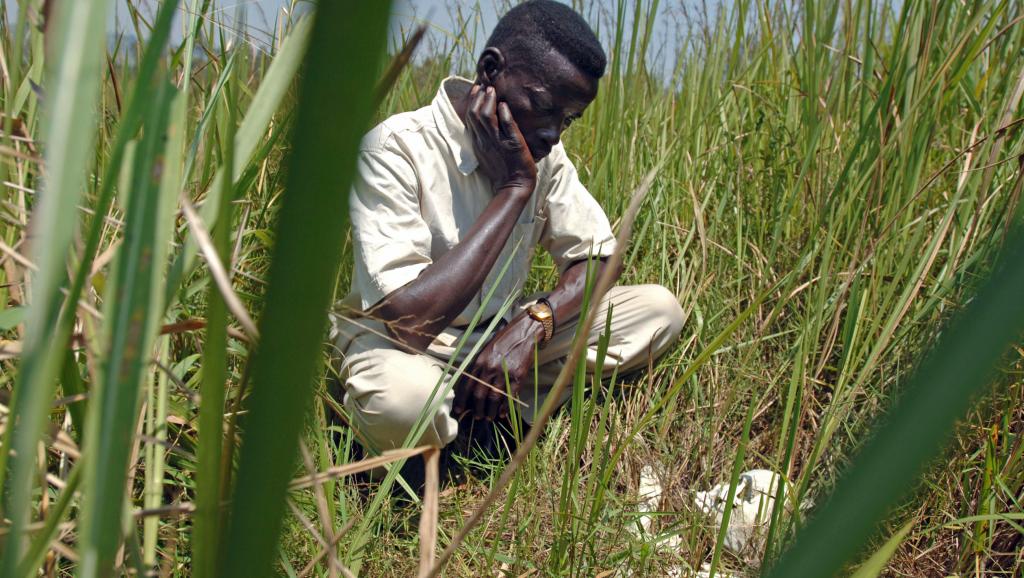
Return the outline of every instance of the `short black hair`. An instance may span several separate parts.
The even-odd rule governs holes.
[[[597,37],[583,18],[569,6],[552,0],[529,0],[514,7],[499,20],[487,42],[487,47],[495,47],[507,54],[514,54],[518,59],[540,65],[545,54],[552,49],[561,54],[581,72],[595,79],[603,77],[607,63],[606,55]]]

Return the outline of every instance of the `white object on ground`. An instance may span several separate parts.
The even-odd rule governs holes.
[[[639,537],[650,539],[655,537],[651,530],[653,520],[650,513],[658,510],[663,491],[662,487],[653,467],[648,464],[641,469],[638,492],[640,500],[638,506],[640,531],[633,530]],[[710,564],[705,564],[694,574],[687,566],[676,566],[668,568],[666,578],[710,578]],[[682,538],[677,535],[673,535],[655,544],[658,549],[676,550],[682,545]],[[718,569],[714,575],[718,578],[738,578],[733,575]]]
[[[724,542],[724,546],[738,556],[754,559],[763,551],[764,541],[774,508],[779,482],[783,482],[783,500],[790,486],[779,473],[768,470],[756,469],[745,472],[739,476]],[[650,540],[656,537],[656,533],[652,532],[653,519],[651,513],[658,510],[663,492],[662,487],[653,467],[647,464],[641,469],[639,482],[638,527],[634,529],[636,536]],[[711,490],[694,492],[694,503],[700,511],[713,520],[716,532],[721,526],[730,489],[730,482],[717,483]],[[674,567],[669,570],[669,576],[684,578],[707,578],[710,574],[709,564],[705,564],[694,574],[682,567]],[[674,535],[656,543],[658,549],[676,549],[683,543],[680,536]],[[809,508],[813,503],[806,499],[799,507],[801,511]],[[729,574],[720,570],[714,574],[721,578],[734,578]]]
[[[639,484],[639,499],[638,510],[641,514],[638,519],[642,532],[634,532],[640,537],[650,539],[656,536],[651,530],[653,520],[649,513],[658,510],[663,491],[661,484],[652,466],[646,465],[641,470]],[[681,543],[681,536],[673,535],[657,543],[658,548],[677,549]]]
[[[637,511],[641,513],[638,520],[644,534],[650,534],[652,522],[652,518],[649,513],[658,509],[659,504],[663,491],[653,467],[649,465],[645,465],[641,470],[640,475],[638,493],[640,500]]]
[[[775,504],[775,500],[781,475],[770,470],[756,469],[744,473],[740,475],[725,536],[724,546],[737,555],[746,556],[758,554],[762,550],[765,537]],[[730,482],[722,482],[705,492],[697,491],[694,497],[694,503],[704,514],[713,519],[716,530],[721,527],[730,488]],[[802,511],[812,504],[808,501],[799,506]],[[783,481],[783,494],[788,490],[788,485]]]

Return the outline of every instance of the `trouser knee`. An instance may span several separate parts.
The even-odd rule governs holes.
[[[369,360],[370,364],[355,363],[346,382],[344,404],[360,436],[371,444],[375,450],[382,451],[404,446],[431,445],[441,447],[452,441],[457,433],[457,424],[450,415],[453,393],[445,390],[449,387],[444,372],[435,362],[420,355],[413,355],[395,351],[378,351],[378,359]],[[362,355],[373,355],[373,351]]]
[[[644,298],[649,307],[651,318],[652,342],[660,342],[667,345],[675,341],[681,333],[684,322],[684,312],[675,295],[668,289],[660,285],[647,285],[645,289],[645,294]]]

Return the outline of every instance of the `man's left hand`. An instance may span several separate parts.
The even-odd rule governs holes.
[[[544,326],[524,312],[513,319],[483,347],[468,371],[471,376],[464,377],[457,386],[453,407],[456,418],[467,412],[474,414],[474,419],[486,419],[490,421],[508,415],[509,393],[514,400],[521,386],[528,378],[531,372],[536,344],[544,337]]]

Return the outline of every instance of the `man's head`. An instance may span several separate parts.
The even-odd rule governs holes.
[[[580,15],[566,5],[550,0],[530,0],[517,6],[504,15],[495,27],[477,64],[477,82],[494,87],[499,101],[506,102],[536,161],[544,158],[559,141],[562,132],[577,118],[596,96],[599,78],[603,76],[607,62],[605,54],[596,36]]]

